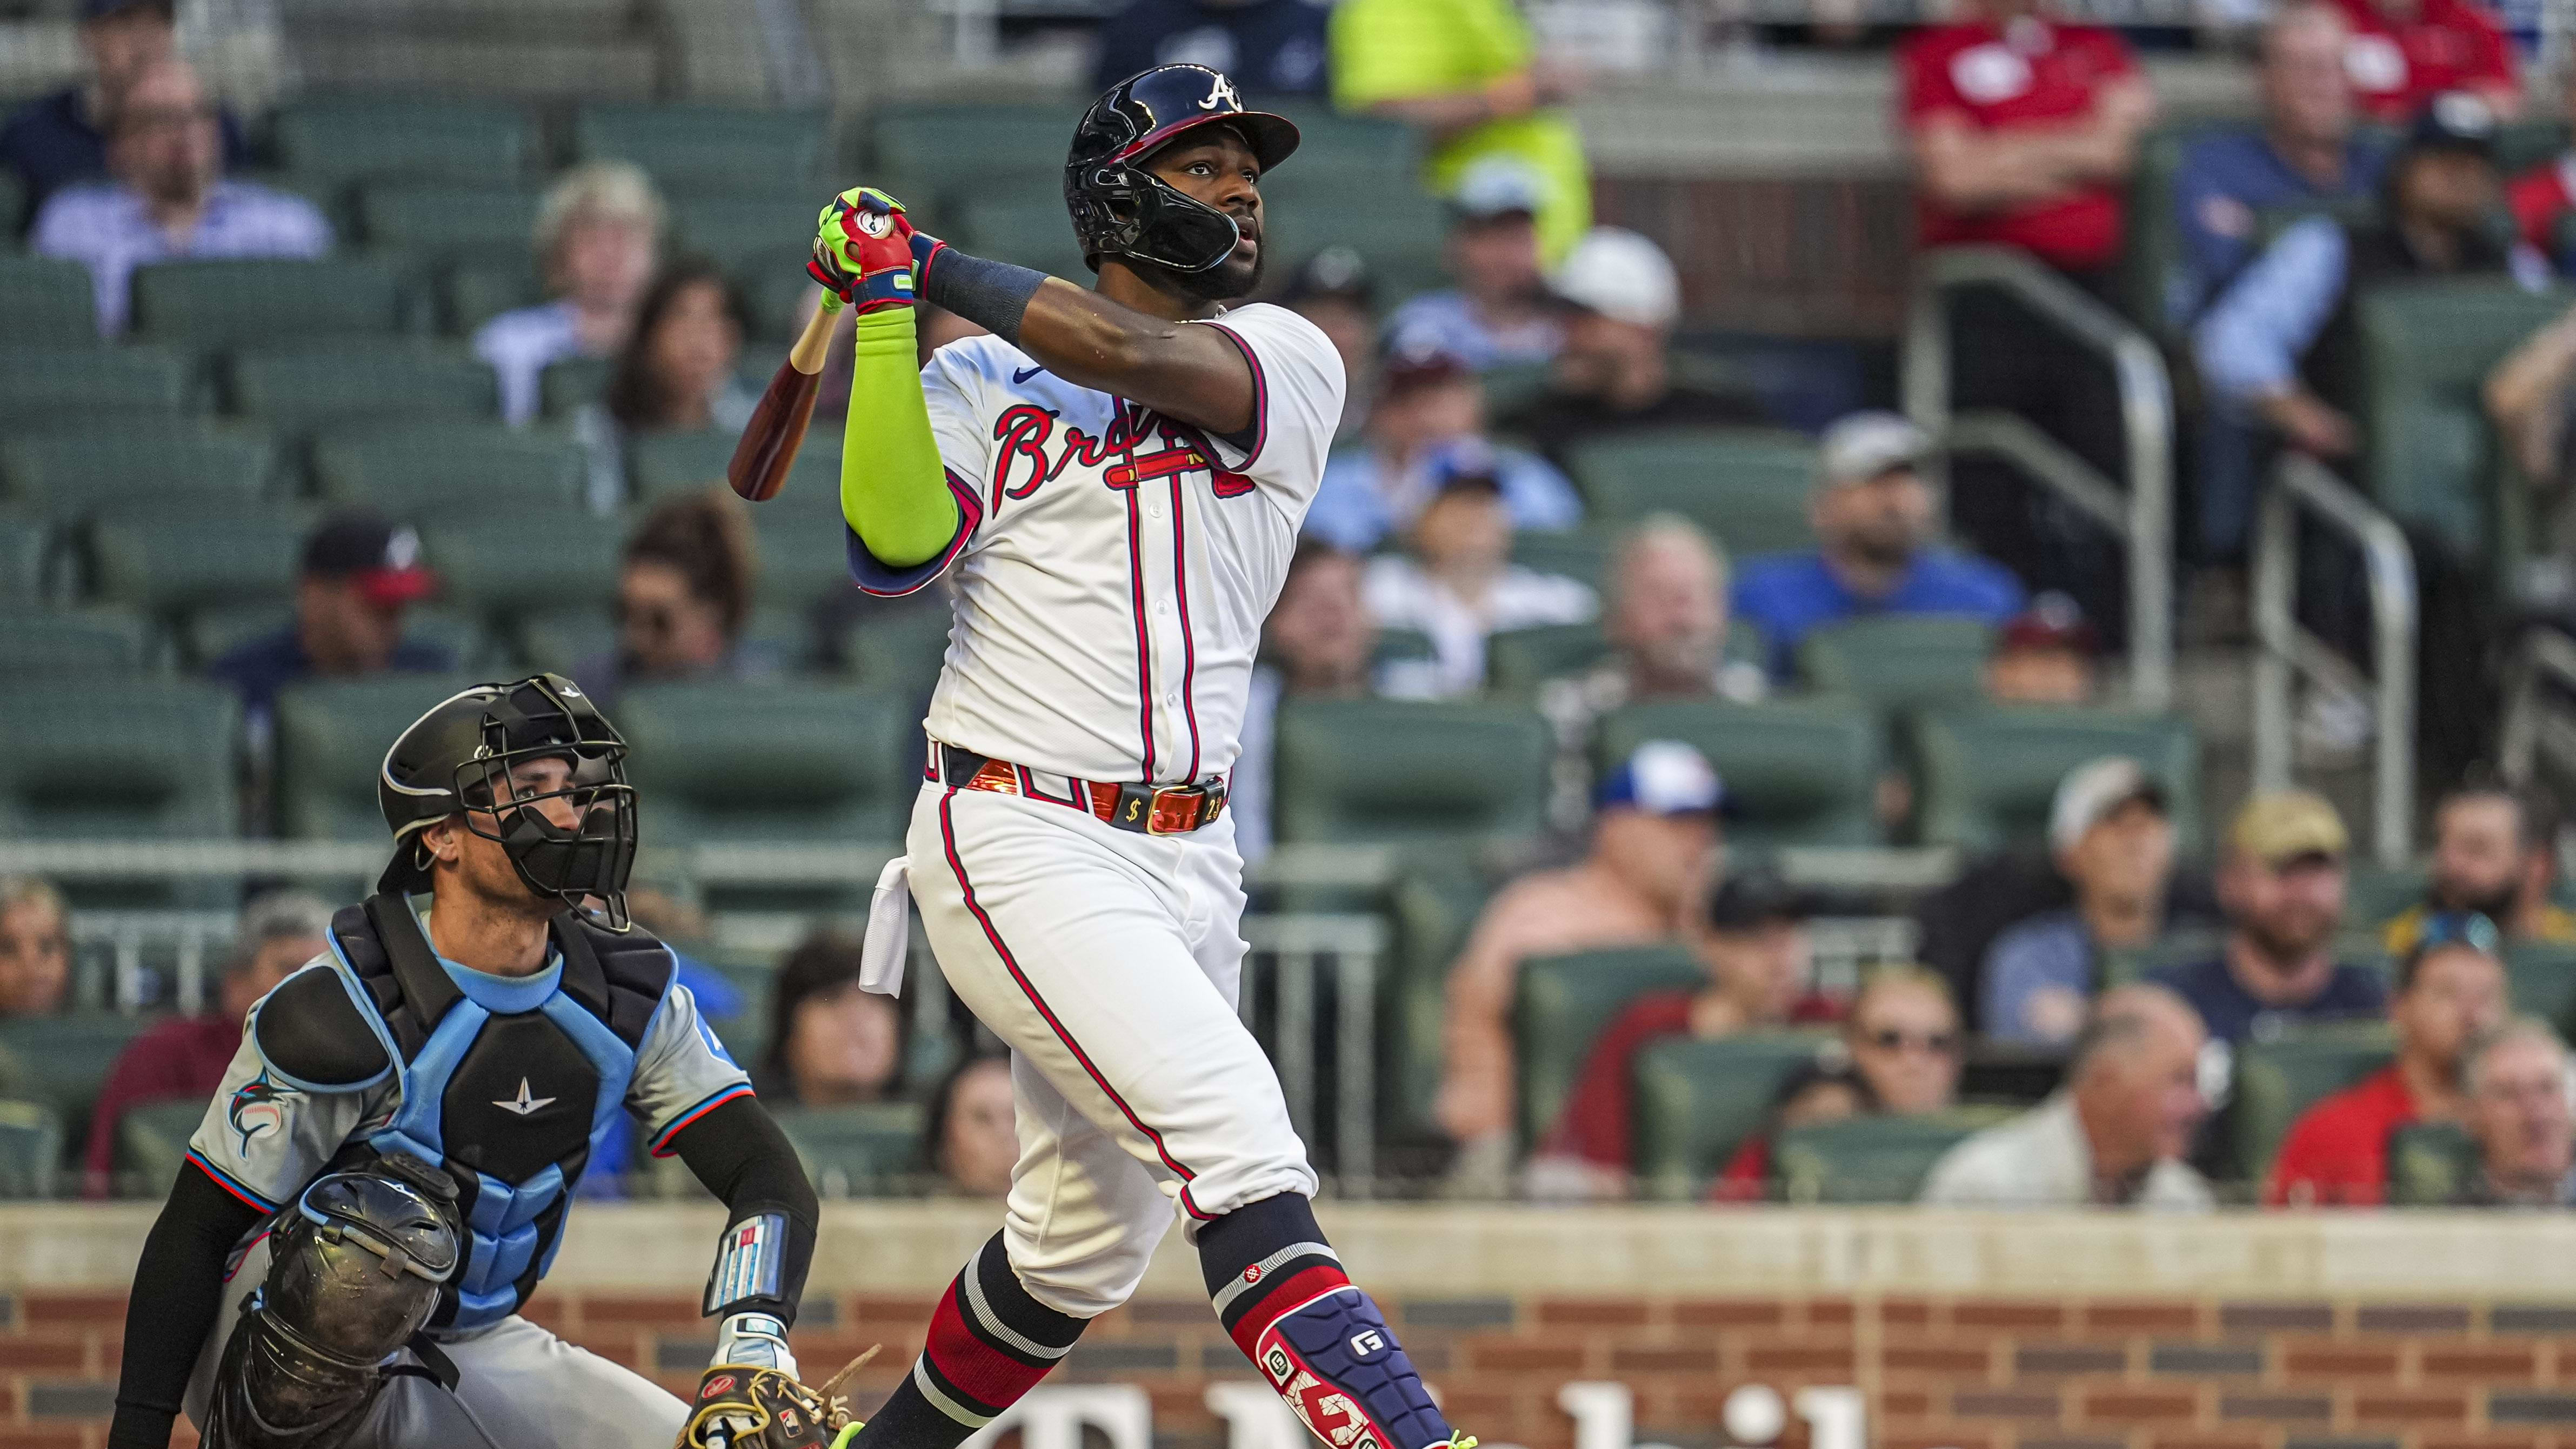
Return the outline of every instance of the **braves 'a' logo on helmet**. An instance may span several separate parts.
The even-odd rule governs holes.
[[[1212,86],[1207,96],[1198,103],[1199,110],[1216,111],[1222,106],[1228,110],[1239,110],[1243,108],[1240,98],[1228,77],[1222,73],[1214,73]]]

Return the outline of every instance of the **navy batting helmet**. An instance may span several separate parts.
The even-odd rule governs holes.
[[[1223,263],[1239,239],[1234,221],[1223,212],[1192,199],[1147,172],[1140,162],[1183,132],[1207,124],[1229,123],[1244,137],[1264,174],[1295,151],[1300,140],[1296,126],[1282,116],[1245,109],[1231,81],[1220,72],[1198,65],[1168,64],[1145,70],[1111,87],[1083,114],[1068,154],[1065,197],[1086,260],[1096,272],[1101,256],[1135,257],[1183,272],[1204,272]]]

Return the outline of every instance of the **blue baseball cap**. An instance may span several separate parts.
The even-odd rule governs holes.
[[[1494,448],[1481,437],[1467,436],[1449,440],[1436,445],[1426,453],[1423,462],[1423,475],[1435,493],[1459,486],[1473,486],[1500,492],[1500,460]]]
[[[1718,813],[1726,801],[1721,777],[1702,753],[1686,743],[1669,740],[1647,741],[1604,775],[1595,791],[1596,808],[1626,807],[1662,816]]]

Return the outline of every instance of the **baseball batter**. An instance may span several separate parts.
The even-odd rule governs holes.
[[[1216,1311],[1232,1337],[1310,1428],[1338,1449],[1460,1447],[1372,1300],[1350,1284],[1310,1209],[1316,1183],[1271,1067],[1236,1012],[1244,899],[1225,795],[1261,622],[1274,601],[1342,408],[1345,377],[1322,332],[1277,305],[1224,306],[1255,290],[1265,253],[1260,181],[1299,144],[1290,121],[1243,108],[1228,78],[1204,67],[1169,64],[1113,86],[1081,119],[1068,158],[1066,201],[1097,282],[1091,290],[963,253],[914,230],[898,202],[866,188],[826,207],[810,270],[857,314],[858,351],[841,485],[853,573],[869,592],[900,595],[956,570],[956,622],[928,717],[929,765],[908,833],[911,890],[951,987],[1012,1047],[1020,1151],[1003,1227],[960,1272],[941,1301],[914,1370],[857,1437],[861,1449],[950,1449],[1027,1392],[1072,1348],[1088,1320],[1126,1300],[1176,1215],[1197,1247]],[[912,305],[918,295],[993,333],[947,346],[916,371]]]

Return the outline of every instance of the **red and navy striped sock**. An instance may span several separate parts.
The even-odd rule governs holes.
[[[1030,1296],[1009,1267],[1001,1234],[995,1234],[952,1281],[936,1308],[923,1350],[912,1372],[868,1421],[853,1445],[858,1449],[953,1449],[1032,1389],[1071,1349],[1088,1321],[1049,1309]]]

